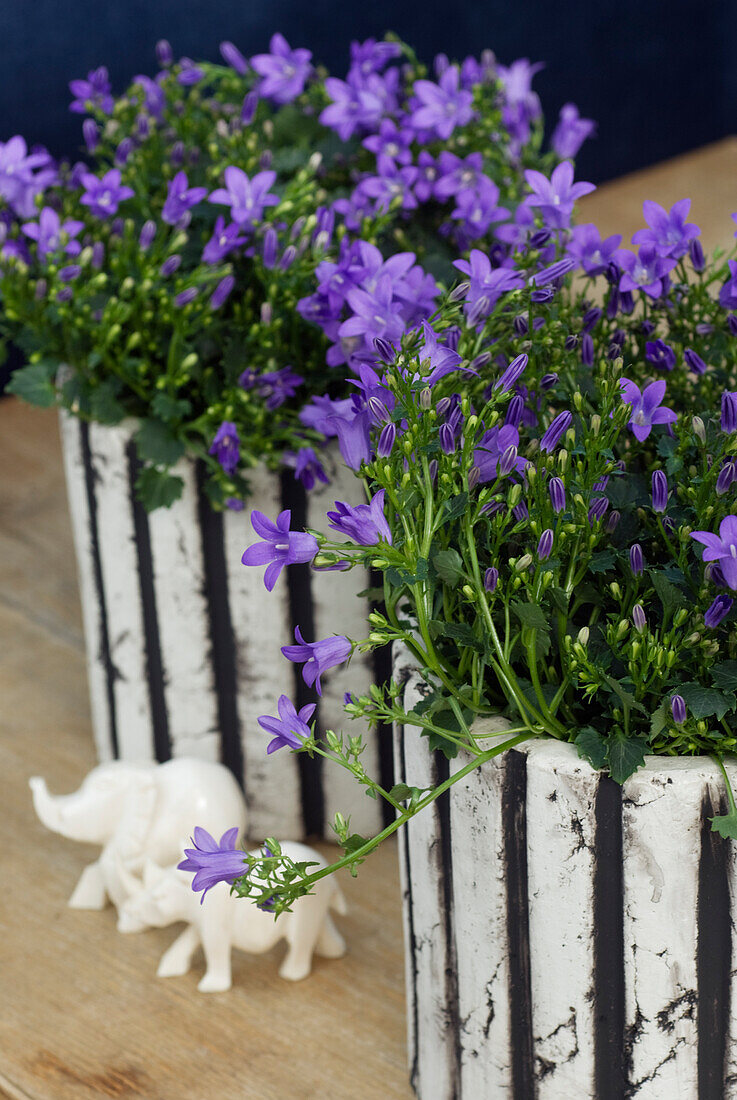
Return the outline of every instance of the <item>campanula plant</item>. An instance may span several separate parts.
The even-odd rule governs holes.
[[[286,750],[320,755],[351,772],[370,795],[388,800],[397,819],[374,838],[353,834],[348,814],[337,814],[333,825],[345,853],[332,867],[355,867],[385,838],[475,767],[522,739],[547,737],[574,743],[581,757],[622,784],[650,755],[723,757],[737,748],[737,500],[737,298],[734,259],[705,261],[685,200],[668,212],[646,202],[644,228],[625,250],[619,238],[602,241],[594,225],[571,226],[574,203],[585,187],[558,166],[545,184],[529,170],[529,191],[511,222],[520,229],[504,251],[475,250],[455,264],[463,277],[432,316],[391,343],[375,338],[373,363],[362,365],[353,406],[336,410],[345,423],[341,445],[365,483],[367,503],[356,508],[337,500],[323,532],[314,531],[314,568],[372,567],[383,577],[382,606],[370,614],[364,639],[331,638],[283,649],[320,695],[320,676],[355,652],[398,643],[421,672],[427,695],[407,713],[398,682],[345,701],[346,716],[413,727],[431,750],[465,759],[458,772],[435,788],[383,787],[362,767],[362,738],[331,730],[320,740],[279,701],[279,717],[262,720]],[[271,838],[262,858],[246,860],[243,874],[226,878],[238,893],[281,910],[325,873],[289,863]],[[737,839],[737,809],[729,789],[730,812],[712,819],[715,830]],[[488,743],[489,715],[506,719],[506,738]],[[303,534],[290,531],[283,538],[296,549]],[[246,564],[267,555],[249,548]],[[261,536],[263,518],[253,514],[254,531]],[[314,401],[324,416],[327,398]]]
[[[47,173],[45,155],[28,151],[19,136],[0,146],[0,192],[12,212],[4,221],[0,291],[4,327],[28,354],[28,365],[13,378],[12,391],[38,404],[60,403],[81,417],[112,425],[129,415],[138,418],[139,494],[149,509],[176,500],[183,484],[170,468],[186,450],[206,463],[213,502],[238,504],[247,491],[247,470],[259,462],[290,467],[307,488],[327,478],[314,446],[327,434],[300,413],[313,395],[350,398],[345,369],[372,355],[375,336],[395,340],[436,309],[439,278],[450,281],[452,260],[475,244],[488,246],[521,198],[524,169],[547,169],[574,153],[594,126],[568,104],[544,154],[541,106],[530,84],[536,68],[523,60],[505,68],[488,52],[455,65],[441,55],[429,73],[408,47],[393,39],[354,43],[345,80],[329,76],[304,48],[294,48],[278,33],[267,51],[246,59],[233,43],[222,43],[223,65],[174,58],[168,42],[158,43],[156,77],[137,75],[123,95],[114,96],[104,67],[71,82],[72,111],[84,116],[85,161]],[[57,388],[58,365],[71,365],[73,373]]]

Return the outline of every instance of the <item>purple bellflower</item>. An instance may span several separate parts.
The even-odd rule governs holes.
[[[737,392],[723,391],[721,398],[721,428],[723,432],[730,434],[737,430]]]
[[[691,199],[683,199],[674,204],[669,212],[653,200],[644,200],[643,205],[643,214],[649,228],[638,230],[632,237],[632,243],[638,245],[651,244],[659,255],[678,259],[687,253],[691,241],[699,236],[700,230],[697,225],[685,222],[691,206]]]
[[[57,252],[62,248],[68,255],[78,255],[81,250],[81,245],[74,239],[84,227],[84,222],[73,220],[68,220],[62,223],[56,211],[49,207],[43,207],[39,214],[38,222],[28,222],[20,226],[24,235],[37,242],[37,253],[40,260],[45,260],[48,255]]]
[[[242,564],[249,566],[267,565],[264,577],[264,583],[267,590],[272,591],[282,569],[286,566],[297,563],[306,563],[312,561],[319,549],[317,539],[309,533],[290,531],[291,510],[285,510],[280,513],[275,523],[260,511],[254,509],[251,514],[251,524],[257,536],[264,541],[250,545],[242,555]]]
[[[203,187],[197,187],[189,188],[186,173],[180,170],[168,184],[167,195],[161,214],[162,221],[170,225],[176,225],[185,213],[202,200],[207,194],[207,189]]]
[[[614,258],[623,270],[618,288],[621,293],[640,289],[651,298],[658,298],[664,290],[664,278],[676,265],[675,259],[661,255],[654,244],[650,242],[641,245],[637,254],[625,249],[619,249]]]
[[[728,515],[721,521],[718,535],[705,531],[692,531],[690,537],[706,546],[701,556],[703,561],[718,561],[726,584],[732,589],[737,589],[737,515]]]
[[[706,627],[712,629],[719,625],[724,618],[728,615],[732,608],[734,601],[724,593],[720,593],[714,600],[707,610],[704,615],[704,622]]]
[[[722,286],[719,293],[719,303],[722,308],[727,309],[737,309],[737,261],[733,260],[728,260],[730,276]]]
[[[505,268],[492,268],[489,257],[479,249],[471,249],[468,260],[454,260],[454,266],[468,277],[468,288],[465,299],[465,314],[476,325],[489,315],[501,295],[511,290],[524,288],[524,281],[515,271]]]
[[[280,105],[290,103],[301,94],[311,70],[311,51],[301,48],[292,50],[287,41],[281,34],[277,33],[272,36],[269,46],[271,53],[254,55],[251,59],[251,66],[262,78],[257,90],[261,96]]]
[[[519,474],[524,473],[528,463],[527,459],[517,456],[516,450],[519,445],[519,434],[516,428],[505,424],[502,428],[494,427],[485,432],[479,441],[474,453],[474,464],[479,473],[478,479],[482,484],[494,480],[500,476],[507,476],[513,469]],[[501,464],[506,455],[506,463]],[[502,475],[502,469],[507,471]]]
[[[201,904],[210,889],[222,882],[231,884],[238,878],[247,873],[246,852],[235,847],[238,834],[238,826],[234,826],[223,834],[219,843],[202,827],[196,825],[191,842],[195,847],[184,850],[185,859],[178,864],[178,869],[195,873],[192,883],[192,889],[196,892],[203,890]]]
[[[76,79],[70,82],[69,89],[74,97],[69,109],[72,113],[87,114],[91,107],[98,110],[107,115],[112,113],[114,105],[107,68],[103,66],[89,72],[86,79]]]
[[[568,228],[574,205],[578,198],[595,190],[595,185],[584,181],[574,182],[574,169],[570,161],[563,161],[553,171],[549,179],[539,171],[529,169],[525,173],[525,178],[533,194],[525,200],[528,205],[538,207],[546,225],[552,228]]]
[[[328,485],[329,480],[324,467],[313,448],[309,447],[302,447],[297,451],[285,451],[282,457],[282,462],[287,467],[295,470],[295,479],[301,482],[307,492],[311,491],[318,481]]]
[[[268,170],[257,173],[251,180],[241,168],[230,166],[224,170],[225,188],[218,188],[209,195],[208,202],[230,206],[232,220],[239,225],[251,228],[262,220],[265,207],[278,205],[279,197],[269,191],[276,179],[276,172]]]
[[[664,380],[657,381],[650,384],[641,391],[633,381],[623,377],[619,381],[623,402],[632,406],[631,418],[627,425],[640,443],[649,437],[653,425],[674,423],[677,419],[677,414],[667,407],[660,407],[665,396],[666,384]]]
[[[427,80],[417,80],[413,86],[417,104],[411,116],[411,124],[417,131],[428,131],[444,141],[448,139],[456,127],[466,125],[473,116],[473,93],[460,87],[460,72],[457,66],[450,66],[442,74],[437,84]]]
[[[236,426],[233,422],[224,421],[218,429],[208,453],[215,456],[223,469],[230,474],[235,470],[240,460],[240,442]]]
[[[314,686],[318,694],[322,696],[321,675],[329,669],[343,663],[352,654],[353,644],[344,636],[338,635],[312,643],[305,643],[299,627],[295,627],[295,636],[298,644],[281,647],[281,651],[287,659],[295,663],[304,663],[302,673],[305,683],[309,686]]]
[[[551,147],[560,159],[575,158],[583,142],[595,132],[596,124],[592,119],[581,118],[576,104],[568,103],[561,108],[557,125],[551,137]]]
[[[224,217],[218,217],[215,223],[213,235],[205,245],[202,256],[204,263],[213,264],[221,262],[231,251],[246,243],[248,237],[239,235],[242,231],[240,226],[234,222],[226,226]]]
[[[119,169],[109,169],[101,179],[91,173],[85,172],[81,174],[81,182],[85,189],[80,201],[89,207],[92,214],[103,219],[115,215],[121,202],[134,196],[134,192],[132,188],[121,184],[121,173]]]
[[[267,753],[270,754],[282,748],[288,748],[297,749],[301,748],[304,740],[310,737],[311,732],[308,723],[315,711],[317,704],[309,704],[304,706],[298,711],[287,695],[282,694],[278,701],[278,718],[266,715],[258,717],[258,724],[266,731],[274,735],[267,748]]]
[[[622,238],[619,234],[602,239],[596,226],[591,223],[574,226],[571,233],[571,238],[567,246],[567,254],[575,259],[587,275],[595,276],[604,273],[607,269],[620,246]]]
[[[329,526],[339,533],[348,536],[354,543],[364,546],[376,545],[382,539],[391,545],[392,535],[384,514],[385,490],[381,489],[374,496],[370,503],[353,507],[339,501],[335,502],[336,511],[328,511]]]

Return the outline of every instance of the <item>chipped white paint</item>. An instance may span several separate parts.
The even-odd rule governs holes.
[[[130,421],[115,427],[104,427],[94,423],[89,426],[90,451],[96,482],[98,533],[102,574],[106,601],[110,655],[116,673],[113,686],[120,758],[130,760],[144,760],[152,757],[152,721],[147,674],[142,607],[126,448],[132,435]]]
[[[594,981],[592,884],[594,875],[595,824],[594,811],[599,776],[568,747],[549,740],[522,746],[527,755],[527,846],[531,988],[535,1067],[539,1100],[558,1100],[575,1095],[594,1096],[594,1012],[591,997]]]
[[[107,681],[102,654],[104,645],[102,632],[101,612],[98,599],[88,500],[82,449],[82,425],[79,419],[61,410],[59,420],[71,523],[75,550],[87,660],[88,681],[93,730],[99,761],[112,760],[114,751],[107,692]]]
[[[269,835],[296,839],[303,835],[298,759],[293,753],[283,751],[266,756],[269,735],[256,722],[260,715],[276,715],[278,698],[282,694],[294,698],[294,667],[283,658],[280,647],[292,643],[286,571],[282,572],[271,594],[265,589],[262,570],[243,566],[240,559],[246,547],[256,541],[249,518],[252,509],[259,510],[274,521],[281,510],[279,476],[262,468],[248,472],[252,495],[247,508],[242,512],[227,511],[224,516],[225,553],[232,623],[237,649],[238,715],[240,720],[246,794],[251,838],[261,840]]]
[[[367,637],[369,605],[367,600],[358,598],[358,594],[371,586],[368,570],[358,567],[346,572],[320,571],[313,573],[312,586],[316,638],[321,639],[340,632],[356,642]],[[320,720],[323,729],[332,729],[348,738],[363,735],[365,748],[361,760],[369,775],[379,775],[378,737],[373,729],[360,720],[350,720],[344,711],[344,695],[348,691],[358,695],[367,693],[374,679],[371,655],[355,653],[348,665],[331,670],[322,678],[323,692],[320,702]],[[356,784],[353,775],[343,768],[326,764],[323,772],[326,818],[328,828],[337,810],[350,817],[352,830],[363,834],[377,832],[382,826],[382,807],[378,801],[365,797],[356,798]],[[327,532],[326,513],[340,500],[353,506],[365,503],[362,484],[340,460],[335,447],[326,452],[325,463],[330,480],[328,486],[320,483],[308,494],[307,526]],[[336,623],[336,600],[342,609],[340,621]]]
[[[191,462],[182,459],[172,471],[184,481],[184,491],[175,509],[160,508],[148,515],[155,597],[164,682],[164,691],[172,756],[195,756],[215,762],[220,759],[217,701],[212,665],[202,658],[210,646],[207,605],[204,590],[204,564],[197,514],[197,496],[194,467]]]

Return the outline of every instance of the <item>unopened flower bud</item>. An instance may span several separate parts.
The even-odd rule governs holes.
[[[634,605],[632,612],[632,620],[636,630],[641,634],[646,628],[647,622],[644,610],[641,604],[638,603]]]
[[[675,693],[671,698],[671,709],[674,722],[678,725],[683,724],[686,720],[686,706],[683,697]]]

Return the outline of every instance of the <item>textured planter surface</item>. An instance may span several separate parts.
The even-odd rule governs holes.
[[[543,740],[505,753],[460,782],[401,832],[400,859],[404,904],[410,1071],[420,1100],[540,1100],[733,1100],[737,1095],[737,979],[732,944],[737,913],[735,847],[712,832],[707,817],[726,808],[718,769],[711,761],[653,758],[621,788],[579,759],[573,746]],[[429,755],[416,727],[395,731],[396,781],[429,787],[466,763]],[[394,674],[406,680],[405,705],[409,710],[427,690],[415,672],[398,664]]]
[[[297,666],[289,666],[279,648],[292,642],[296,623],[308,640],[342,632],[357,639],[366,635],[366,606],[355,594],[369,586],[366,573],[357,569],[346,574],[312,573],[306,565],[285,570],[272,593],[265,591],[261,570],[245,568],[240,561],[244,548],[255,540],[248,517],[253,506],[274,519],[281,508],[292,508],[292,527],[323,525],[325,512],[336,497],[350,501],[360,495],[357,480],[339,463],[333,461],[332,481],[307,497],[289,470],[284,477],[258,468],[250,477],[253,495],[245,511],[214,513],[201,490],[202,470],[196,461],[184,458],[174,470],[184,481],[184,496],[171,507],[147,514],[132,492],[139,467],[131,437],[137,426],[132,422],[111,428],[82,422],[62,412],[61,434],[78,569],[87,652],[93,725],[99,759],[159,759],[190,754],[227,763],[245,788],[252,839],[273,835],[294,839],[325,832],[335,811],[350,806],[355,786],[345,770],[285,752],[266,757],[267,734],[256,724],[259,714],[275,714],[278,696],[284,692],[301,705],[310,699]],[[325,675],[317,715],[320,729],[343,727],[342,693],[365,691],[374,677],[367,659],[356,657],[349,667]],[[365,764],[390,782],[391,748],[381,753],[382,738],[369,736]],[[380,828],[381,806],[365,798],[351,816],[358,832]]]

